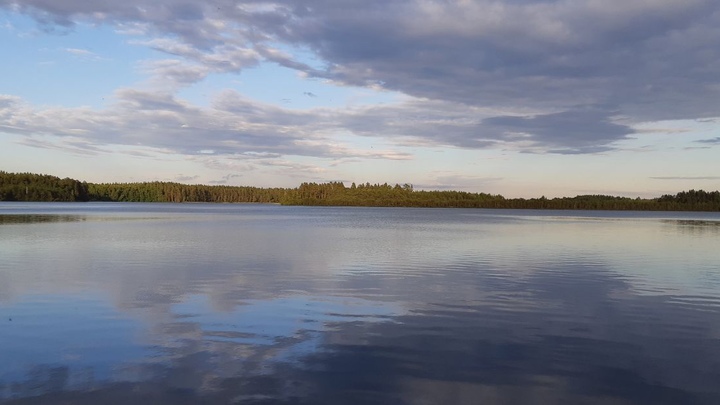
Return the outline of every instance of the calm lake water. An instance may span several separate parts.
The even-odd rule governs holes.
[[[58,203],[0,203],[0,404],[182,404],[211,403],[274,404],[720,404],[720,213],[673,213],[289,207],[261,205]]]

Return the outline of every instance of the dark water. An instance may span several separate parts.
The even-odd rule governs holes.
[[[83,204],[4,204],[0,204],[0,404],[183,404],[210,403],[275,404],[720,404],[720,214],[702,214],[284,207],[255,205]]]

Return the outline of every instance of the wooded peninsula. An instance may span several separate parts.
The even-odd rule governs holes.
[[[680,211],[720,211],[720,191],[691,190],[649,199],[633,198],[602,195],[580,195],[575,197],[549,198],[506,198],[500,195],[454,191],[437,191],[415,190],[411,184],[398,185],[361,183],[348,186],[341,182],[315,183],[303,183],[296,188],[267,188],[220,185],[192,185],[170,182],[113,183],[88,183],[68,178],[28,173],[11,173],[0,171],[0,201],[59,201],[154,202],[273,203],[288,205],[325,206],[421,207],[475,208],[540,209],[625,210]]]

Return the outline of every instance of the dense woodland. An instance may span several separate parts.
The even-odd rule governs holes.
[[[55,176],[26,173],[8,173],[0,170],[0,201],[87,201],[91,198],[88,194],[88,184],[69,178],[61,179]]]
[[[600,195],[587,195],[548,199],[544,197],[528,199],[507,199],[500,195],[454,191],[432,191],[414,190],[412,185],[364,184],[345,186],[342,182],[316,183],[302,183],[298,188],[271,188],[195,185],[163,182],[95,184],[67,178],[63,179],[54,176],[25,173],[9,173],[0,171],[0,201],[102,201],[125,202],[207,202],[230,203],[277,203],[287,205],[338,206],[429,207],[482,208],[551,209],[628,210],[709,211],[720,211],[720,191],[692,190],[652,199],[631,198]]]

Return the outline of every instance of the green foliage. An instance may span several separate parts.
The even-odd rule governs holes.
[[[690,190],[653,199],[630,198],[602,195],[586,195],[558,198],[507,199],[500,195],[454,191],[417,191],[409,184],[386,184],[354,183],[348,188],[341,182],[315,183],[303,183],[295,189],[224,186],[190,185],[168,182],[93,184],[67,178],[63,179],[54,176],[25,173],[14,174],[0,171],[0,201],[106,201],[129,202],[207,202],[230,203],[277,203],[287,205],[414,207],[492,208],[535,209],[632,210],[702,211],[720,211],[720,191]]]
[[[147,182],[140,183],[89,184],[89,192],[91,200],[100,201],[141,202],[207,202],[230,203],[279,203],[288,190],[280,188],[239,187],[227,186],[189,185],[167,182]]]
[[[657,199],[658,204],[662,205],[668,210],[681,210],[704,211],[716,211],[720,210],[720,191],[707,192],[702,190],[692,190],[678,193],[674,196],[670,195],[664,195]]]
[[[679,193],[675,196],[665,196],[655,199],[645,199],[600,195],[584,195],[549,199],[544,197],[528,199],[519,198],[507,199],[500,195],[454,191],[415,191],[410,184],[391,186],[387,184],[353,184],[348,188],[341,182],[320,183],[303,183],[296,189],[288,191],[287,198],[280,202],[289,205],[362,206],[407,207],[497,208],[506,209],[609,210],[698,211],[720,211],[720,192],[691,191]]]
[[[349,189],[342,182],[319,183],[303,183],[296,189],[281,203],[289,205],[361,206],[404,207],[480,207],[497,200],[502,200],[503,196],[497,196],[481,193],[472,193],[453,191],[415,191],[411,184],[398,185],[361,183],[357,186],[354,182]]]
[[[86,201],[89,199],[88,192],[88,184],[68,178],[62,179],[54,176],[25,173],[8,173],[0,170],[0,201]]]

